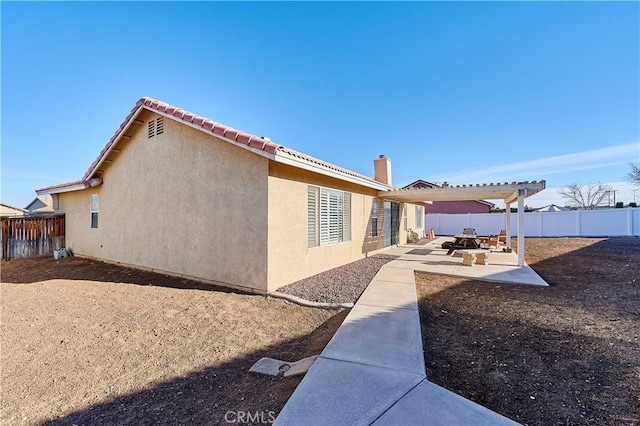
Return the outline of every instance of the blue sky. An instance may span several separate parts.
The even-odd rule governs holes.
[[[567,183],[607,182],[616,185],[618,200],[633,201],[633,192],[621,184],[629,161],[640,162],[640,4],[636,2],[443,2],[401,3],[193,3],[147,2],[63,3],[1,2],[1,72],[2,202],[24,207],[35,196],[34,189],[80,178],[139,98],[147,95],[328,161],[366,175],[373,175],[372,159],[383,153],[392,159],[394,184],[401,185],[420,179],[461,184],[546,179],[548,189],[526,201],[534,207],[561,201],[554,192]]]

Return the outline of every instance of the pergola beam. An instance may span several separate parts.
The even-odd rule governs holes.
[[[517,242],[518,266],[524,266],[525,250],[524,238],[525,233],[524,220],[524,198],[532,195],[545,189],[546,181],[534,182],[526,182],[498,184],[466,185],[451,186],[432,188],[406,189],[400,189],[388,191],[378,191],[379,198],[407,203],[422,203],[432,201],[451,201],[497,199],[505,199],[506,211],[506,240],[507,247],[511,248],[511,203],[517,201]]]
[[[545,189],[545,181],[533,181],[516,183],[471,185],[453,186],[434,188],[404,189],[400,189],[388,191],[382,190],[378,192],[378,197],[394,201],[405,202],[450,201],[478,200],[491,199],[503,199],[507,202],[513,202],[517,200],[519,190],[526,189],[529,196]]]

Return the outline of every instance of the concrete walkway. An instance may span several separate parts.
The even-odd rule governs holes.
[[[374,278],[343,323],[290,398],[275,422],[276,425],[381,425],[404,424],[455,425],[516,425],[513,421],[428,381],[426,376],[414,273],[414,269],[423,270],[426,256],[437,250],[434,243],[430,246],[405,246],[393,249],[384,254],[401,254],[400,258],[385,265]],[[493,268],[487,276],[504,282],[507,276],[514,276],[513,271]],[[465,267],[475,271],[489,266]],[[430,251],[419,254],[414,251],[420,249]],[[522,275],[529,280],[536,281],[527,275]]]

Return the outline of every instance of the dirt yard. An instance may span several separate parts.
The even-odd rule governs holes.
[[[416,278],[419,300],[427,374],[430,380],[523,424],[639,425],[640,419],[640,238],[588,239],[531,239],[526,239],[527,261],[551,286],[546,288],[520,285],[491,283],[419,273]]]
[[[267,421],[276,416],[302,378],[274,378],[247,373],[252,364],[264,356],[293,361],[320,352],[344,319],[346,312],[326,311],[300,307],[280,300],[234,293],[204,284],[76,258],[55,261],[49,257],[2,261],[0,273],[1,369],[0,424],[50,424],[214,424],[237,421],[247,411]]]

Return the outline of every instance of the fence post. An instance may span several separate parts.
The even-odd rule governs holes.
[[[8,219],[2,217],[1,221],[2,243],[2,259],[7,260],[9,260],[8,255]]]

